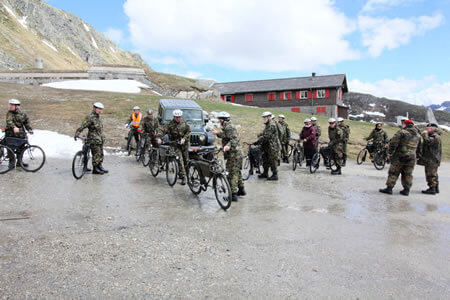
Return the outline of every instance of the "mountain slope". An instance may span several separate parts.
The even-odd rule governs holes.
[[[436,104],[427,106],[433,110],[449,112],[450,114],[450,101],[445,101],[441,103],[443,104]]]
[[[35,58],[42,58],[44,62],[44,68],[51,70],[77,70],[86,69],[93,64],[109,64],[139,66],[150,71],[149,66],[142,60],[140,56],[123,50],[81,19],[67,12],[54,8],[42,0],[0,0],[0,69],[16,70],[26,68],[33,68]]]

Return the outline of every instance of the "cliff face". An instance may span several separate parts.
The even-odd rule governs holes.
[[[110,64],[138,66],[150,70],[149,66],[144,62],[140,56],[121,49],[114,43],[81,19],[67,12],[54,8],[42,0],[0,0],[0,70],[16,70],[34,67],[34,60],[39,57],[43,59],[45,69],[54,70],[85,69],[94,64]]]

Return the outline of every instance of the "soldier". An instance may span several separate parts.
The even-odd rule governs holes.
[[[272,114],[269,112],[264,112],[262,115],[264,121],[265,127],[262,133],[258,135],[258,140],[254,144],[261,144],[261,148],[263,153],[263,173],[258,176],[260,178],[267,178],[267,180],[278,180],[277,170],[277,166],[279,158],[280,144],[279,142],[277,125],[275,123],[271,118]],[[272,172],[272,176],[268,178],[268,173],[269,167]]]
[[[317,122],[317,118],[313,116],[312,118],[311,116],[311,120],[312,124],[314,127],[316,131],[317,139],[318,142],[321,135],[321,130],[320,126]]]
[[[285,116],[283,115],[279,115],[278,117],[279,119],[277,123],[279,134],[279,138],[281,146],[281,154],[283,162],[288,163],[289,163],[288,151],[288,147],[291,136],[291,133],[288,125],[285,121]]]
[[[438,169],[440,165],[442,153],[442,147],[440,133],[438,125],[434,123],[427,124],[426,130],[422,134],[423,144],[422,142],[421,154],[417,164],[425,166],[425,174],[427,183],[429,188],[427,190],[423,190],[422,193],[427,194],[434,195],[439,192]]]
[[[33,131],[28,117],[26,113],[20,110],[20,106],[21,104],[19,100],[15,99],[9,99],[9,110],[6,116],[6,126],[5,137],[27,138],[27,132],[33,135]]]
[[[183,112],[179,109],[173,110],[173,118],[158,134],[158,144],[161,144],[161,137],[167,134],[169,138],[169,140],[175,142],[177,140],[178,144],[174,146],[175,151],[180,158],[178,161],[179,165],[179,176],[181,180],[181,185],[186,185],[186,169],[184,168],[188,166],[188,153],[190,140],[191,130],[189,125],[186,121],[182,119]]]
[[[226,167],[228,174],[228,179],[232,192],[232,201],[238,201],[238,196],[245,196],[246,194],[242,177],[242,151],[239,134],[236,128],[232,125],[229,112],[221,112],[217,115],[223,132],[217,132],[215,128],[210,132],[222,139],[222,144],[224,153],[224,157],[226,160]]]
[[[369,137],[365,138],[368,142],[372,142],[372,144],[368,149],[370,156],[371,159],[373,159],[373,154],[375,150],[379,147],[385,147],[388,142],[388,136],[386,132],[382,128],[382,122],[377,122],[374,129],[372,131],[369,136]]]
[[[310,119],[305,119],[304,122],[304,127],[303,127],[300,135],[300,139],[303,140],[303,145],[306,161],[306,166],[310,166],[312,158],[317,151],[318,142],[317,139],[317,134],[315,129]]]
[[[87,138],[91,148],[92,158],[93,174],[97,174],[102,175],[109,172],[108,170],[103,168],[102,164],[104,158],[103,147],[105,140],[103,129],[103,123],[99,115],[103,112],[104,106],[102,103],[97,102],[93,104],[93,110],[85,119],[80,126],[76,131],[74,139],[76,140],[80,133],[86,128],[88,128],[88,133]]]
[[[337,169],[331,172],[332,175],[341,175],[341,171],[343,155],[344,149],[343,151],[344,143],[344,133],[342,129],[336,124],[336,119],[332,118],[328,119],[329,124],[328,131],[328,135],[330,140],[329,145],[331,152],[331,158],[334,159]]]
[[[135,106],[133,109],[134,111],[131,115],[126,124],[125,127],[131,127],[132,132],[133,130],[133,135],[135,139],[137,145],[139,144],[139,140],[140,134],[138,130],[140,126],[141,121],[143,117],[142,113],[140,112],[140,108],[139,106]]]
[[[157,119],[153,117],[153,113],[151,109],[147,109],[147,116],[142,120],[140,125],[140,129],[142,133],[147,134],[147,141],[149,145],[150,143],[154,146],[156,146],[156,141],[155,137],[158,129],[159,127],[159,123]]]
[[[342,130],[344,134],[343,137],[344,142],[343,147],[343,161],[342,166],[345,167],[347,158],[347,145],[349,140],[350,132],[350,128],[348,125],[344,124],[344,119],[340,117],[338,118],[337,119],[338,125]]]
[[[401,174],[401,182],[404,189],[399,193],[408,197],[411,186],[412,186],[413,172],[416,161],[416,152],[420,143],[420,137],[415,128],[412,120],[406,120],[399,131],[394,135],[389,144],[389,156],[391,163],[388,173],[388,176],[386,184],[386,188],[379,190],[381,193],[392,194],[392,190],[400,174]]]

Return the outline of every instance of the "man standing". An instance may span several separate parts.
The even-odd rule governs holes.
[[[317,122],[317,118],[313,116],[312,118],[311,116],[311,122],[314,127],[316,131],[317,139],[318,142],[321,135],[321,130],[320,126]]]
[[[185,169],[188,165],[188,153],[190,140],[191,130],[189,125],[186,121],[182,119],[183,111],[177,109],[173,111],[173,118],[161,131],[157,136],[160,138],[166,134],[168,135],[170,141],[174,142],[178,142],[178,144],[174,146],[175,151],[180,158],[178,161],[179,163],[179,176],[181,180],[181,185],[186,185],[186,169]],[[162,139],[158,139],[158,144],[161,144],[161,140]]]
[[[285,121],[285,116],[283,115],[279,115],[278,117],[279,119],[277,123],[278,128],[279,132],[279,138],[281,146],[281,154],[283,162],[288,163],[289,163],[288,151],[288,147],[291,136],[291,133],[288,125]]]
[[[260,178],[267,178],[267,180],[278,180],[277,170],[277,166],[279,158],[280,144],[279,142],[277,125],[275,123],[272,119],[272,113],[268,112],[264,112],[262,116],[265,126],[265,127],[262,133],[258,135],[258,140],[254,144],[260,144],[263,154],[263,173],[258,176]],[[269,167],[272,172],[272,176],[268,178],[268,173]]]
[[[368,148],[369,153],[372,160],[373,156],[374,151],[380,147],[385,147],[388,142],[388,136],[386,132],[382,129],[382,122],[377,122],[374,129],[373,129],[368,138],[366,138],[367,141],[372,143],[371,147],[368,147]]]
[[[141,121],[143,117],[142,113],[140,112],[140,108],[139,106],[135,106],[133,109],[134,111],[128,120],[127,124],[124,126],[128,127],[131,126],[131,130],[133,131],[133,135],[135,139],[136,143],[136,145],[139,145],[139,137],[140,135],[138,130],[140,126]],[[127,145],[127,149],[128,147],[130,145]]]
[[[334,159],[337,169],[331,172],[332,175],[341,175],[342,159],[343,161],[344,135],[343,131],[336,123],[336,119],[330,117],[329,121],[328,134],[330,142],[329,143],[329,147],[331,151],[331,158]]]
[[[157,119],[153,118],[153,113],[151,109],[147,109],[147,115],[142,121],[140,125],[141,132],[145,134],[147,134],[147,140],[148,144],[156,145],[155,143],[156,139],[155,138],[159,125],[159,123]]]
[[[304,126],[301,132],[300,136],[300,140],[303,140],[303,146],[305,154],[306,162],[306,166],[310,166],[312,158],[317,151],[318,142],[317,141],[317,134],[315,129],[312,125],[312,124],[310,119],[305,119],[304,122]]]
[[[386,188],[379,190],[381,193],[392,194],[392,190],[400,174],[401,174],[401,182],[404,189],[399,193],[405,196],[409,196],[410,187],[412,186],[413,172],[416,161],[416,152],[420,143],[420,137],[416,129],[415,129],[413,121],[409,120],[405,120],[400,130],[394,135],[389,144],[389,154],[391,165],[388,172],[388,176],[386,184]]]
[[[434,123],[427,124],[426,130],[422,134],[423,143],[422,144],[421,155],[417,163],[417,164],[425,166],[425,174],[427,183],[429,188],[427,190],[423,190],[422,193],[427,194],[434,195],[439,192],[438,169],[440,165],[442,153],[442,147],[440,133],[438,127],[438,125]]]
[[[342,166],[345,167],[347,158],[347,145],[349,140],[350,132],[350,128],[348,125],[344,124],[344,119],[340,117],[337,120],[338,123],[337,123],[340,128],[342,129],[343,133],[343,138],[344,142],[343,145],[343,161]]]
[[[19,100],[15,99],[11,99],[9,102],[9,110],[6,116],[6,129],[5,134],[7,137],[26,138],[27,136],[27,130],[30,134],[34,134],[28,117],[26,113],[22,112],[20,109],[21,104]]]
[[[232,201],[238,201],[238,196],[245,196],[246,194],[242,177],[242,151],[239,134],[236,128],[232,125],[229,112],[219,112],[218,117],[223,132],[218,132],[214,129],[210,132],[222,139],[222,144],[224,153],[224,157],[226,161],[226,168],[228,173],[227,177],[232,191]]]
[[[88,128],[87,140],[90,145],[92,156],[93,174],[97,174],[102,175],[109,172],[108,170],[104,169],[102,165],[104,157],[103,148],[105,140],[103,129],[103,123],[99,115],[102,114],[104,107],[103,103],[97,102],[93,104],[93,110],[85,119],[82,123],[80,127],[76,131],[74,139],[76,140],[80,133],[86,128]]]

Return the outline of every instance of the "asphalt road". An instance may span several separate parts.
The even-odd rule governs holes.
[[[387,170],[378,171],[370,164],[358,166],[352,161],[341,176],[332,176],[322,166],[314,176],[302,168],[293,173],[287,165],[283,165],[279,182],[269,182],[251,178],[247,185],[248,196],[233,204],[227,212],[220,209],[211,189],[197,197],[186,187],[178,185],[172,188],[166,184],[164,174],[155,179],[150,173],[131,158],[108,156],[104,165],[110,169],[110,174],[103,176],[87,175],[77,182],[71,175],[71,161],[50,159],[41,171],[32,175],[17,169],[0,177],[0,298],[122,298],[126,297],[181,298],[251,298],[255,299],[302,298],[450,298],[450,199],[450,164],[446,163],[440,168],[441,192],[438,196],[424,196],[419,191],[426,188],[423,167],[417,167],[410,197],[400,196],[398,185],[393,196],[378,193],[378,188],[384,187]]]

